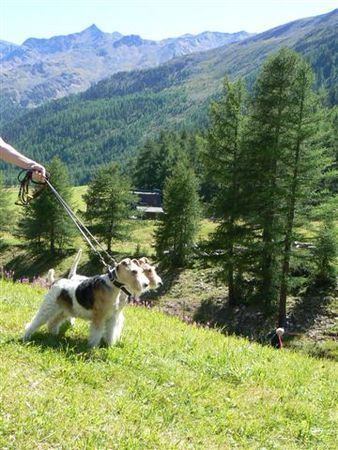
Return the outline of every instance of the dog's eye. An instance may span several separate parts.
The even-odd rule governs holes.
[[[131,270],[132,274],[136,275],[138,273],[137,270],[132,270],[132,272]]]
[[[147,272],[151,273],[149,272],[153,271],[151,269],[147,269]]]

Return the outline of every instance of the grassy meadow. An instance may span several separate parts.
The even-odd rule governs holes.
[[[219,316],[215,308],[220,308],[227,302],[227,287],[220,283],[215,283],[213,276],[213,265],[197,259],[191,267],[171,273],[160,272],[164,281],[164,287],[157,293],[146,296],[164,312],[178,317],[188,322],[195,320],[213,323],[215,316]],[[80,235],[76,236],[72,249],[68,249],[63,255],[52,258],[48,251],[42,254],[37,254],[33,251],[15,235],[7,233],[2,241],[0,256],[0,265],[15,272],[15,278],[32,278],[37,276],[44,277],[51,267],[55,268],[58,277],[67,275],[73,261],[78,248],[84,249],[78,272],[84,274],[89,275],[101,272],[102,268],[97,258],[93,260],[90,259],[91,254]],[[337,309],[337,298],[332,297],[330,301],[323,303],[322,297],[319,293],[316,298],[310,299],[315,308],[310,307],[306,310],[313,311],[312,317],[308,318],[304,321],[305,328],[286,342],[287,346],[315,356],[326,356],[338,360],[338,345],[334,338],[337,334],[337,325],[335,320]],[[135,255],[136,251],[155,260],[154,239],[154,232],[157,225],[157,221],[141,220],[129,220],[129,233],[126,240],[113,242],[113,249],[118,259],[127,256]],[[254,322],[256,310],[246,313],[254,318],[245,325],[244,335],[249,335],[256,340],[257,332],[263,334],[274,326],[273,319],[262,328],[262,324]],[[239,313],[234,315],[229,311],[222,311],[221,326],[226,333],[233,333],[234,323],[239,321],[243,315]],[[73,187],[73,198],[72,203],[75,211],[86,209],[82,196],[86,191],[86,186]],[[199,241],[207,240],[210,233],[215,230],[216,224],[209,220],[204,219],[201,223],[198,237]],[[10,197],[14,216],[25,210],[21,207],[15,205],[18,189],[9,189],[7,193]],[[304,240],[311,241],[314,235],[313,230],[319,227],[319,223],[310,223],[306,230],[299,230]],[[304,299],[290,296],[288,300],[288,309],[299,310],[298,305],[307,303],[309,299]],[[298,313],[298,319],[302,319],[304,315],[301,309]],[[207,311],[203,305],[207,305]]]
[[[17,449],[174,449],[336,449],[337,364],[327,360],[318,360],[286,350],[278,351],[234,337],[225,337],[217,331],[184,324],[178,319],[161,314],[155,310],[130,306],[126,310],[126,322],[122,342],[115,347],[88,351],[87,344],[88,324],[80,320],[62,337],[51,337],[44,327],[34,335],[31,342],[23,343],[20,339],[26,322],[31,319],[41,301],[44,289],[0,280],[0,448]]]

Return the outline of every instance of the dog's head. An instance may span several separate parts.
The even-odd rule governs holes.
[[[151,289],[155,289],[162,285],[163,283],[161,277],[157,274],[155,265],[150,264],[149,260],[145,257],[132,261],[138,261],[143,271],[143,272],[149,281],[149,288]]]
[[[128,291],[133,295],[138,296],[147,289],[149,285],[149,281],[147,277],[146,277],[140,264],[137,260],[132,260],[128,258],[125,258],[117,264],[115,268],[118,281],[125,285]]]

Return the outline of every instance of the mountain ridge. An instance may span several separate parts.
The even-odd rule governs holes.
[[[133,157],[137,149],[147,138],[156,136],[161,129],[174,130],[203,128],[206,124],[210,102],[218,97],[221,92],[225,73],[231,78],[242,77],[250,89],[265,58],[283,46],[287,46],[299,52],[313,68],[316,78],[316,88],[326,88],[330,104],[338,104],[338,68],[337,59],[338,37],[338,9],[320,18],[302,19],[290,27],[284,27],[284,33],[280,34],[281,27],[269,30],[270,38],[266,32],[241,42],[176,58],[156,68],[118,73],[93,85],[85,92],[55,101],[30,111],[10,121],[3,128],[3,136],[41,162],[48,161],[57,154],[67,163],[76,183],[87,183],[94,168],[111,160],[117,160],[125,165],[129,157]]]
[[[244,32],[231,33],[209,32],[204,32],[194,36],[163,39],[159,41],[144,39],[137,35],[123,35],[119,32],[107,33],[101,30],[94,24],[80,32],[67,35],[54,36],[50,38],[28,38],[19,46],[0,40],[0,61],[2,69],[0,80],[2,88],[1,95],[9,99],[12,103],[22,107],[35,107],[47,101],[63,97],[70,94],[84,91],[96,82],[118,72],[157,66],[175,57],[199,51],[203,51],[246,38],[251,34]],[[41,72],[36,71],[37,64]]]

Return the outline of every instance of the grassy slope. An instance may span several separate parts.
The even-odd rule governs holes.
[[[234,338],[225,338],[215,331],[188,326],[173,318],[166,317],[152,310],[130,307],[126,310],[126,325],[121,345],[110,349],[103,348],[90,353],[86,346],[87,324],[78,320],[74,329],[68,331],[65,338],[53,338],[43,329],[31,343],[23,344],[19,338],[25,324],[31,317],[41,300],[42,291],[29,286],[0,282],[0,368],[2,381],[0,395],[0,447],[25,449],[70,448],[117,448],[121,449],[162,448],[174,449],[178,448],[225,449],[244,448],[335,449],[334,415],[336,384],[336,364],[328,361],[319,361],[287,351],[277,351]]]
[[[189,321],[198,313],[199,321],[203,309],[203,320],[214,322],[215,314],[222,317],[221,323],[228,332],[233,332],[234,323],[238,321],[245,322],[244,328],[250,335],[263,334],[273,327],[273,323],[267,322],[263,331],[262,324],[255,325],[256,310],[246,312],[254,317],[249,324],[242,311],[233,317],[229,312],[216,312],[227,300],[227,287],[221,284],[216,284],[212,277],[213,269],[204,263],[198,263],[193,267],[173,274],[169,273],[160,273],[164,276],[165,286],[161,292],[150,295],[149,299],[157,301],[160,306],[161,310]],[[309,354],[327,356],[338,359],[338,347],[334,339],[337,334],[337,327],[336,320],[338,299],[334,296],[330,302],[325,302],[322,294],[318,293],[316,297],[304,299],[290,296],[288,300],[288,308],[289,314],[296,312],[297,331],[301,332],[286,343],[288,347],[294,347]],[[52,259],[48,253],[41,255],[31,255],[27,249],[17,237],[8,234],[4,237],[6,245],[0,250],[0,265],[14,270],[17,276],[45,276],[48,269],[54,266],[57,276],[67,275],[77,249],[81,247],[84,251],[78,272],[89,275],[101,270],[100,266],[95,267],[89,260],[89,253],[81,237],[77,237],[73,245],[74,250],[57,259]],[[157,223],[153,221],[130,221],[130,234],[127,241],[114,242],[114,251],[122,255],[134,255],[138,244],[142,254],[154,258],[154,231]],[[86,186],[73,187],[73,203],[76,209],[83,210],[85,206],[82,197],[86,190]],[[209,233],[215,229],[216,224],[211,221],[203,220],[198,239],[206,240]],[[313,229],[319,226],[314,223],[305,230],[298,230],[305,240],[313,240]],[[17,189],[8,189],[9,193],[12,197],[13,211],[17,213],[23,209],[14,205]],[[207,310],[200,305],[209,304]],[[314,305],[306,306],[310,300]]]

